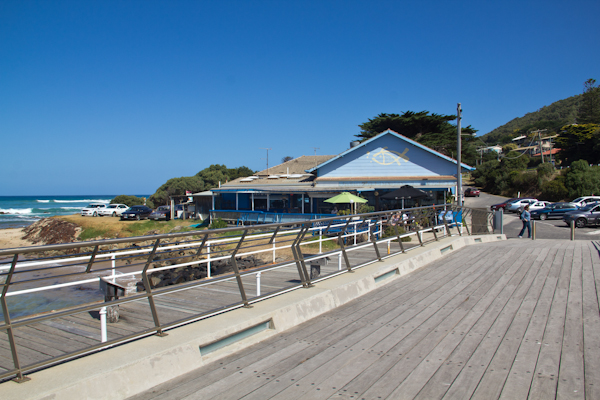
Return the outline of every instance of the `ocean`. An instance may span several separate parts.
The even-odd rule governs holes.
[[[116,195],[79,195],[77,196],[0,196],[0,229],[11,228],[21,228],[30,225],[40,219],[58,215],[66,215],[78,213],[87,205],[92,202],[99,202],[108,204]]]
[[[116,195],[79,195],[77,196],[0,196],[0,229],[25,227],[43,218],[53,216],[79,213],[82,208],[93,202],[109,203]],[[9,305],[12,317],[18,317],[65,307],[69,307],[103,298],[97,284],[87,284],[41,292],[25,294],[8,298]],[[64,279],[58,278],[55,283],[62,283]],[[4,317],[0,309],[0,320]],[[138,197],[148,197],[148,195],[138,195]],[[44,274],[38,270],[37,274]]]

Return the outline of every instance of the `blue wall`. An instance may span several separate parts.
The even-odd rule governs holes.
[[[440,155],[431,152],[409,142],[389,132],[354,148],[320,168],[318,172],[319,177],[405,177],[451,175],[455,175],[457,171],[456,164]]]

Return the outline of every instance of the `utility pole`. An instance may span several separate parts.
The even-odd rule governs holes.
[[[544,163],[543,149],[542,144],[541,132],[544,132],[548,130],[546,129],[542,130],[538,130],[533,132],[533,133],[537,133],[538,137],[540,152],[542,164]]]
[[[265,149],[267,152],[266,164],[267,166],[267,175],[269,174],[269,170],[268,172],[269,167],[268,158],[268,154],[269,150],[272,150],[272,148],[262,148],[260,149]]]
[[[461,107],[461,103],[458,103],[457,106],[457,195],[456,197],[458,206],[462,206],[462,180],[461,159],[461,111],[462,113]]]

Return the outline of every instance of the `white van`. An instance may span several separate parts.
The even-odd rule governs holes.
[[[580,197],[570,202],[576,205],[580,208],[583,207],[588,204],[596,202],[600,202],[600,196],[583,196],[585,197]]]
[[[81,212],[81,216],[94,216],[94,217],[98,216],[98,211],[101,209],[106,208],[106,204],[102,203],[92,203],[82,209]]]

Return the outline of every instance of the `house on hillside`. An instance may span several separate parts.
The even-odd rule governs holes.
[[[345,191],[357,194],[367,199],[369,205],[374,206],[376,210],[399,207],[394,201],[383,200],[379,197],[406,184],[425,191],[430,195],[428,199],[419,200],[419,205],[436,204],[444,203],[447,195],[456,191],[457,161],[389,129],[388,130],[362,143],[353,142],[348,150],[333,156],[303,156],[260,172],[250,177],[236,179],[211,190],[213,211],[247,210],[277,213],[324,214],[330,213],[334,205],[323,202],[328,198]],[[475,170],[471,166],[461,164],[463,172]],[[408,200],[405,205],[411,206],[416,204]]]

